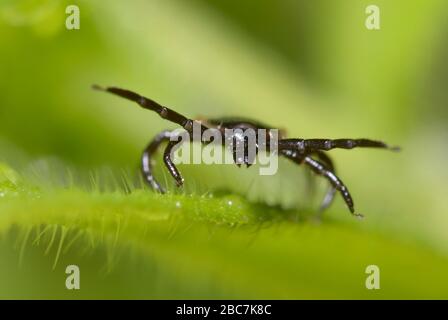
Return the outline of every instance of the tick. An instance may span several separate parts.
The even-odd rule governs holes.
[[[363,216],[355,212],[354,203],[349,191],[343,182],[336,174],[333,162],[326,152],[334,148],[350,149],[360,147],[379,148],[399,151],[399,147],[391,147],[381,141],[365,139],[311,139],[287,138],[280,131],[278,143],[278,154],[290,160],[298,165],[304,165],[314,172],[328,180],[330,187],[321,204],[320,210],[322,211],[330,206],[335,196],[336,192],[340,193],[348,208],[354,216]],[[269,133],[274,128],[253,120],[233,118],[212,119],[200,120],[190,119],[181,114],[150,99],[131,91],[115,87],[102,87],[94,85],[94,89],[108,92],[121,97],[135,102],[143,108],[156,112],[163,118],[180,126],[193,137],[192,131],[194,124],[200,126],[201,132],[211,128],[215,129],[223,136],[221,140],[225,141],[224,133],[226,129],[251,129],[255,130],[264,129]],[[172,152],[179,142],[170,140],[173,130],[164,130],[155,136],[145,149],[142,156],[142,172],[146,182],[157,192],[165,193],[165,189],[157,182],[153,174],[151,159],[162,143],[167,142],[163,157],[164,162],[169,172],[179,186],[183,185],[184,180],[171,159]],[[252,162],[246,156],[242,163],[249,167]],[[242,165],[236,159],[234,154],[235,164]],[[242,139],[236,135],[232,139],[237,140]],[[201,139],[200,143],[210,143],[210,141],[205,141]],[[258,144],[254,147],[258,148]]]

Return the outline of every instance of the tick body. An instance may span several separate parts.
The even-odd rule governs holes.
[[[389,149],[397,151],[398,147],[391,147],[380,141],[365,139],[312,139],[286,138],[281,130],[278,139],[278,154],[299,165],[304,165],[317,174],[325,178],[329,183],[330,187],[323,200],[320,209],[322,211],[330,206],[336,193],[340,193],[351,213],[356,216],[362,216],[355,212],[354,203],[349,191],[343,182],[336,174],[333,162],[327,152],[335,148],[350,149],[361,147]],[[95,85],[94,89],[105,91],[135,102],[143,108],[156,112],[163,118],[180,126],[193,138],[193,126],[197,124],[202,132],[212,128],[223,134],[221,141],[225,141],[224,133],[225,129],[239,129],[243,130],[250,129],[265,129],[268,134],[274,128],[259,122],[248,119],[231,118],[194,120],[186,117],[167,107],[163,106],[152,100],[131,91],[114,87],[103,88]],[[184,181],[181,175],[171,159],[171,155],[179,143],[173,139],[174,130],[164,130],[155,136],[145,149],[142,158],[142,172],[145,180],[156,192],[165,193],[165,189],[158,183],[153,174],[151,160],[163,142],[167,143],[163,156],[163,160],[168,170],[178,186],[182,186]],[[234,160],[237,165],[245,164],[248,168],[253,160],[246,157],[238,162],[234,151]],[[200,140],[205,145],[211,141]],[[238,140],[236,135],[230,138]],[[256,148],[258,148],[258,138]]]

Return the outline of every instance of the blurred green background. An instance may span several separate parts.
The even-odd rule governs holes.
[[[113,176],[124,174],[136,178],[141,150],[157,131],[174,126],[126,101],[90,90],[91,84],[114,85],[135,90],[188,116],[204,115],[212,117],[237,115],[254,118],[288,130],[289,137],[316,138],[362,137],[380,139],[403,148],[399,154],[378,150],[332,150],[339,174],[351,190],[358,210],[367,217],[362,222],[350,216],[339,197],[318,226],[305,219],[281,219],[262,226],[254,222],[236,229],[207,218],[180,220],[177,236],[171,236],[171,222],[149,222],[149,236],[133,237],[140,220],[125,226],[121,237],[112,244],[105,241],[84,250],[99,235],[93,227],[54,263],[54,255],[29,240],[29,228],[48,226],[75,231],[84,227],[81,217],[77,224],[45,216],[51,204],[23,204],[23,198],[0,200],[0,261],[0,298],[448,298],[448,212],[447,207],[448,75],[448,6],[444,0],[374,0],[301,1],[157,0],[114,1],[0,0],[0,161],[14,170],[29,184],[41,188],[52,183],[55,207],[67,216],[59,192],[69,188],[64,182],[70,174],[80,183],[93,172],[106,172]],[[305,171],[282,160],[276,177],[259,177],[256,170],[182,166],[188,195],[193,193],[193,201],[184,211],[194,210],[197,194],[225,188],[226,192],[244,195],[238,201],[250,207],[254,201],[260,210],[275,210],[280,217],[287,212],[311,211],[326,184],[317,178],[317,194],[310,194]],[[64,269],[70,263],[81,267],[82,290],[66,291]],[[377,264],[382,271],[381,290],[369,291],[364,287],[366,265]],[[71,3],[80,6],[81,30],[65,29],[65,7]],[[376,4],[381,10],[381,30],[367,30],[364,25],[367,5]],[[89,212],[98,195],[72,194],[72,202]],[[118,199],[114,209],[101,211],[106,220],[127,205],[125,193],[111,193]],[[143,193],[150,204],[138,214],[164,213],[164,209],[151,207],[152,193]],[[216,212],[216,202],[202,204],[202,211]]]

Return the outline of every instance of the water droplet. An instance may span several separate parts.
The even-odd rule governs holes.
[[[231,206],[233,205],[233,202],[230,200],[228,200],[227,203],[230,207]]]
[[[181,208],[181,204],[178,200],[175,204],[176,208]]]

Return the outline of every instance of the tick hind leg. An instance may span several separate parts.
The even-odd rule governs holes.
[[[170,173],[175,179],[178,186],[182,185],[183,180],[179,172],[175,166],[171,159],[171,154],[179,144],[177,141],[170,141],[173,132],[168,130],[164,130],[157,135],[155,137],[148,145],[144,151],[142,157],[142,172],[145,180],[151,187],[154,190],[161,193],[165,193],[166,191],[158,182],[155,178],[153,172],[151,161],[153,156],[157,151],[161,144],[168,141],[168,145],[165,150],[163,158],[164,162],[168,169]]]
[[[319,210],[320,214],[331,205],[334,199],[337,190],[336,189],[331,183],[330,186],[321,203],[320,208]],[[335,173],[335,168],[333,162],[329,156],[323,152],[319,151],[315,153],[321,162],[325,165],[326,169],[334,173]]]
[[[394,151],[398,151],[401,149],[396,146],[390,146],[384,142],[380,141],[365,139],[284,139],[279,142],[279,149],[285,149],[296,150],[302,153],[313,153],[317,151],[328,151],[334,149],[342,149],[365,148],[373,148],[388,149]]]
[[[339,177],[336,176],[332,171],[327,169],[324,164],[320,163],[321,162],[315,160],[309,156],[305,156],[303,160],[304,164],[311,168],[315,173],[321,175],[326,178],[335,189],[340,192],[343,198],[351,213],[356,216],[362,217],[362,215],[355,213],[353,200],[347,188]]]
[[[338,190],[337,185],[343,186],[342,182],[334,173],[334,166],[332,161],[330,157],[323,152],[319,151],[312,153],[319,158],[320,162],[317,161],[310,158],[309,155],[298,152],[295,150],[282,149],[279,154],[285,157],[297,164],[300,165],[304,163],[311,167],[314,172],[320,175],[327,177],[330,181],[330,188],[327,192],[321,204],[319,211],[322,212],[329,207],[333,200],[336,192]],[[345,195],[343,194],[344,199],[352,212],[353,202],[350,195],[347,189],[347,194]],[[329,179],[329,176],[333,177],[334,179]],[[314,161],[314,164],[309,162]],[[344,185],[345,191],[346,189]]]

